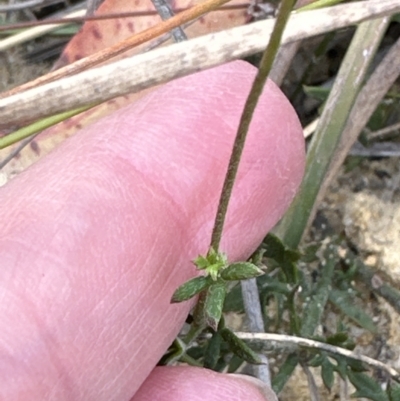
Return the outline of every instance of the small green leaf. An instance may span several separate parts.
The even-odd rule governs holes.
[[[376,381],[369,376],[363,373],[355,372],[348,370],[348,377],[351,382],[357,391],[351,396],[360,398],[364,397],[374,401],[390,401],[386,393]]]
[[[243,341],[236,336],[232,331],[227,328],[223,328],[220,332],[223,338],[226,342],[233,353],[244,360],[249,363],[256,364],[262,364],[260,357]]]
[[[240,280],[253,278],[261,275],[265,273],[255,265],[251,263],[247,262],[239,262],[237,263],[232,263],[225,269],[221,273],[221,277],[225,280]]]
[[[327,302],[329,298],[334,271],[337,261],[335,249],[329,245],[324,253],[324,259],[321,263],[321,277],[316,286],[314,293],[304,305],[301,332],[301,336],[306,337],[312,337],[318,326],[320,325]]]
[[[293,263],[297,262],[300,258],[301,257],[301,253],[299,251],[295,250],[294,250],[287,248],[285,253],[285,257],[287,261],[289,261]]]
[[[352,359],[347,359],[346,358],[348,367],[351,368],[352,371],[357,372],[365,372],[368,370],[362,362],[358,360]]]
[[[243,359],[238,356],[234,354],[233,355],[230,361],[229,362],[227,373],[233,373],[237,372],[243,363],[245,363]]]
[[[238,312],[240,313],[244,311],[244,307],[243,302],[241,287],[239,283],[237,283],[234,287],[230,289],[226,297],[224,307],[224,312],[229,312],[233,311]]]
[[[320,243],[314,244],[315,243],[308,245],[303,249],[303,254],[301,258],[302,262],[311,264],[312,263],[318,260],[318,258],[317,253],[321,246],[321,244]]]
[[[166,365],[170,364],[179,360],[181,356],[185,354],[186,350],[186,344],[182,343],[184,342],[178,338],[176,338],[167,351],[163,356],[159,362],[158,365]]]
[[[311,86],[303,85],[304,92],[310,97],[311,97],[317,100],[323,101],[327,100],[328,97],[331,89],[319,86]]]
[[[201,255],[199,255],[193,262],[198,269],[205,269],[209,264],[208,260],[203,256]]]
[[[282,294],[287,296],[291,294],[293,290],[293,288],[287,283],[283,283],[278,281],[271,277],[268,277],[270,281],[266,283],[261,285],[262,291],[271,294],[275,293],[278,294]]]
[[[226,288],[226,283],[221,281],[215,283],[210,286],[207,290],[204,309],[205,317],[205,323],[215,331],[217,330],[220,319],[221,319],[223,307],[227,289]]]
[[[372,333],[376,333],[377,329],[371,317],[363,310],[354,304],[354,299],[349,295],[347,291],[332,289],[329,295],[329,301],[331,302],[350,318],[359,325]]]
[[[285,250],[285,246],[279,238],[273,234],[269,233],[266,237],[264,241],[265,247],[266,247],[265,256],[269,258],[271,258],[277,261],[278,263],[283,262]]]
[[[312,367],[316,367],[321,366],[325,358],[325,355],[321,354],[317,354],[309,361],[308,361],[307,365]]]
[[[217,280],[221,270],[227,267],[227,257],[225,254],[217,252],[211,247],[208,252],[206,257],[199,255],[193,262],[199,270],[205,270],[207,275],[210,275],[215,282]]]
[[[329,360],[326,356],[322,362],[321,369],[321,375],[323,382],[325,386],[330,391],[334,383],[334,366]]]
[[[298,354],[293,353],[289,354],[279,371],[273,378],[272,383],[272,387],[274,391],[278,394],[280,393],[289,379],[292,375],[295,369],[299,362]]]
[[[335,359],[336,363],[336,365],[334,365],[334,369],[340,376],[343,380],[346,380],[347,376],[347,366],[348,368],[347,358],[337,355],[331,355],[332,358]]]
[[[206,270],[206,274],[207,274],[211,277],[213,281],[217,281],[218,278],[221,271],[221,270],[225,267],[218,264],[214,264],[209,266],[204,270]]]
[[[200,276],[192,279],[179,286],[172,296],[171,303],[177,303],[185,301],[191,298],[199,293],[204,290],[212,284],[212,282],[209,277]]]
[[[276,236],[272,234],[268,234],[264,241],[266,249],[265,253],[265,257],[269,258],[276,262],[285,276],[287,281],[293,284],[297,284],[298,280],[298,269],[296,263],[300,257],[300,253],[285,246],[280,239]]]
[[[348,334],[345,332],[338,332],[331,336],[326,339],[326,343],[337,346],[340,346],[348,340]]]
[[[294,262],[298,261],[301,255],[298,251],[289,248],[285,246],[285,245],[276,235],[269,233],[265,239],[264,242],[265,247],[265,251],[264,256],[275,260],[279,263],[283,263],[285,261],[289,261]]]
[[[389,398],[390,401],[399,401],[400,399],[400,384],[395,382],[391,381],[388,386],[387,391]]]
[[[213,369],[214,370],[216,366],[220,356],[222,338],[219,332],[215,332],[209,342],[204,354],[204,367],[209,369]]]

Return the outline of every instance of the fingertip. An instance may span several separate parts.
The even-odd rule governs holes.
[[[252,377],[236,374],[224,374],[201,368],[182,366],[175,367],[156,367],[145,381],[131,401],[195,401],[199,400],[204,401],[277,401],[277,397],[271,389],[259,380]]]
[[[245,382],[246,385],[250,385],[255,387],[261,392],[264,397],[266,401],[278,401],[278,399],[276,395],[272,389],[265,383],[257,378],[248,375],[238,374],[234,373],[236,374],[231,374],[230,377],[235,377],[238,381]]]

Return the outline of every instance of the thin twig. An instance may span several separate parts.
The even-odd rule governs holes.
[[[373,132],[368,133],[367,137],[369,141],[370,140],[383,139],[381,138],[387,135],[392,134],[396,131],[399,131],[400,129],[400,123],[396,123],[389,126]]]
[[[0,51],[4,51],[17,45],[44,35],[52,31],[68,24],[64,19],[60,19],[64,22],[61,24],[53,24],[39,25],[32,28],[16,34],[6,38],[0,41]],[[76,17],[85,15],[85,10],[77,10],[67,14],[66,18],[67,17]]]
[[[165,21],[163,21],[151,28],[145,30],[116,44],[66,66],[28,83],[20,86],[9,91],[4,95],[10,95],[51,82],[64,77],[72,75],[107,61],[133,48],[165,33],[175,28],[215,9],[230,0],[207,0]]]
[[[300,40],[295,42],[289,43],[281,46],[275,59],[269,78],[275,82],[279,86],[281,86],[282,82],[288,71],[293,60],[293,59],[302,43]]]
[[[0,25],[0,32],[4,31],[34,27],[41,25],[52,25],[70,23],[68,24],[77,23],[83,23],[87,21],[105,20],[136,17],[135,18],[154,16],[158,14],[156,10],[147,10],[141,11],[137,11],[117,13],[110,13],[98,15],[86,16],[69,18],[69,17],[63,18],[51,18],[39,21],[29,21],[12,24]],[[224,5],[212,11],[215,12],[225,12],[231,10],[242,10],[247,9],[248,5],[247,3],[241,3],[243,4]],[[189,8],[179,8],[173,9],[176,13],[185,11]]]
[[[264,332],[264,324],[259,294],[256,280],[254,277],[253,279],[243,280],[240,282],[242,291],[243,302],[246,315],[247,325],[250,332]],[[264,382],[271,388],[271,379],[269,363],[268,359],[264,356],[262,365],[252,365],[251,367],[255,376]]]
[[[18,140],[15,140],[16,136],[21,140],[24,138],[28,138],[27,143],[34,138],[45,128],[44,124],[38,125],[34,123],[29,126],[22,128],[24,131],[24,135],[19,135],[18,132],[19,130],[8,135],[3,139],[0,138],[0,149],[10,145],[16,142]],[[171,35],[169,32],[158,39],[153,41],[150,45],[142,49],[143,52],[147,52],[159,46],[170,39]],[[4,159],[0,164],[0,169],[4,167],[7,163],[11,161],[13,156]],[[183,28],[187,28],[197,21],[196,19],[186,24],[183,25]],[[53,123],[49,124],[46,128],[47,128],[57,123],[57,121],[53,119]],[[14,155],[14,151],[10,153]]]
[[[349,154],[354,156],[373,157],[400,157],[400,143],[390,142],[381,142],[375,143],[368,147],[364,147],[360,142],[356,142],[350,150]]]
[[[42,117],[79,107],[89,103],[100,103],[115,97],[138,91],[163,82],[198,71],[213,67],[222,63],[261,51],[272,30],[274,20],[267,20],[201,37],[126,59],[67,78],[0,100],[0,126],[20,125]],[[284,35],[283,43],[288,43],[358,23],[372,17],[386,15],[400,11],[400,3],[396,0],[368,0],[315,11],[305,12],[292,16]],[[390,71],[400,68],[395,59],[389,67]],[[341,18],[332,18],[333,12]]]
[[[4,168],[12,159],[28,145],[41,133],[39,132],[22,141],[2,160],[0,162],[0,170]]]
[[[301,366],[307,378],[308,385],[310,392],[310,401],[320,401],[320,399],[317,386],[313,375],[311,371],[307,365],[301,362]]]
[[[245,341],[256,342],[268,351],[273,351],[285,349],[291,352],[297,348],[308,349],[315,349],[335,355],[342,356],[357,361],[361,362],[376,369],[380,369],[388,373],[393,379],[398,380],[400,379],[400,373],[391,367],[381,362],[367,356],[361,355],[343,348],[338,347],[328,344],[300,337],[269,333],[254,333],[236,332],[237,337]]]
[[[171,33],[166,33],[166,34],[154,40],[147,46],[141,49],[143,53],[154,49],[158,47],[162,44],[168,41],[171,37]],[[196,19],[187,23],[182,26],[183,30],[187,28],[193,24],[198,21],[199,18]]]
[[[168,0],[151,0],[153,4],[160,16],[163,21],[167,20],[171,18],[175,15],[171,7],[167,1]],[[178,27],[171,30],[171,33],[173,38],[176,43],[181,42],[187,40],[187,36],[183,30],[179,25]]]
[[[0,6],[0,13],[6,13],[24,10],[37,7],[42,6],[42,7],[63,2],[63,0],[29,0],[31,1],[26,1],[13,4],[1,5]]]
[[[339,384],[340,390],[339,389],[340,395],[340,401],[348,401],[349,397],[348,390],[348,383],[347,379],[342,379],[340,376],[339,380]]]

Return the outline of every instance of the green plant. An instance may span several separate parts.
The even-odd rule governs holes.
[[[200,256],[195,262],[198,268],[205,269],[209,275],[192,280],[180,287],[174,295],[174,301],[185,299],[200,292],[199,300],[193,314],[194,322],[184,340],[187,355],[195,359],[198,364],[218,371],[235,369],[244,361],[255,363],[261,362],[256,353],[262,349],[271,352],[282,351],[288,356],[280,364],[278,373],[273,377],[272,386],[279,393],[298,365],[306,371],[309,379],[313,380],[309,367],[319,368],[324,386],[330,391],[335,381],[335,373],[342,380],[349,380],[357,391],[352,395],[378,401],[397,399],[400,373],[382,363],[353,353],[355,343],[349,336],[349,325],[355,324],[374,335],[378,330],[372,319],[361,306],[362,294],[353,283],[354,278],[365,273],[365,266],[353,255],[344,238],[329,238],[322,243],[298,247],[314,214],[322,183],[329,179],[330,167],[343,142],[352,140],[342,135],[351,114],[357,111],[357,101],[363,94],[363,88],[367,87],[367,72],[389,21],[377,20],[366,22],[360,25],[354,37],[333,88],[328,95],[317,130],[309,146],[306,176],[301,189],[291,208],[275,231],[279,236],[269,234],[256,255],[249,261],[260,260],[267,266],[263,275],[255,264],[242,262],[236,265],[240,276],[232,275],[232,279],[237,280],[256,277],[257,286],[263,308],[263,319],[268,331],[289,333],[282,336],[257,333],[252,337],[243,333],[227,332],[221,312],[234,311],[240,313],[246,310],[241,297],[242,288],[238,284],[228,289],[224,275],[234,265],[228,265],[227,256],[217,253],[226,209],[245,137],[245,132],[239,131],[238,141],[235,145],[222,196],[209,252],[206,256]],[[386,390],[371,376],[365,373],[371,367],[376,370],[385,372],[389,384]],[[334,329],[326,320],[327,312],[334,309],[341,318]],[[241,129],[250,123],[251,115],[246,108],[243,114]],[[394,305],[399,299],[398,294],[392,289],[387,299]],[[178,300],[178,294],[194,286],[198,284],[195,291],[190,291]],[[241,340],[256,340],[260,342],[252,342],[253,352]],[[263,69],[268,49],[262,60],[260,71],[268,71]],[[282,1],[281,12],[286,3]]]

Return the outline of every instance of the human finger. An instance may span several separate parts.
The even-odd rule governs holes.
[[[271,389],[259,380],[249,376],[234,374],[223,374],[209,370],[200,368],[183,366],[175,367],[156,367],[145,381],[131,401],[223,401],[227,400],[234,401],[277,401],[277,397]]]
[[[244,62],[237,62],[172,82],[146,97],[87,128],[1,189],[2,205],[0,220],[3,224],[0,240],[2,267],[0,274],[0,317],[3,327],[0,337],[0,375],[6,384],[0,388],[0,399],[75,399],[124,400],[134,394],[178,332],[192,304],[170,305],[169,301],[175,287],[196,274],[190,260],[207,250],[219,196],[241,111],[256,70]],[[222,246],[232,260],[248,257],[287,207],[300,181],[304,165],[304,146],[299,123],[291,107],[278,88],[269,82],[253,120],[227,217]]]

